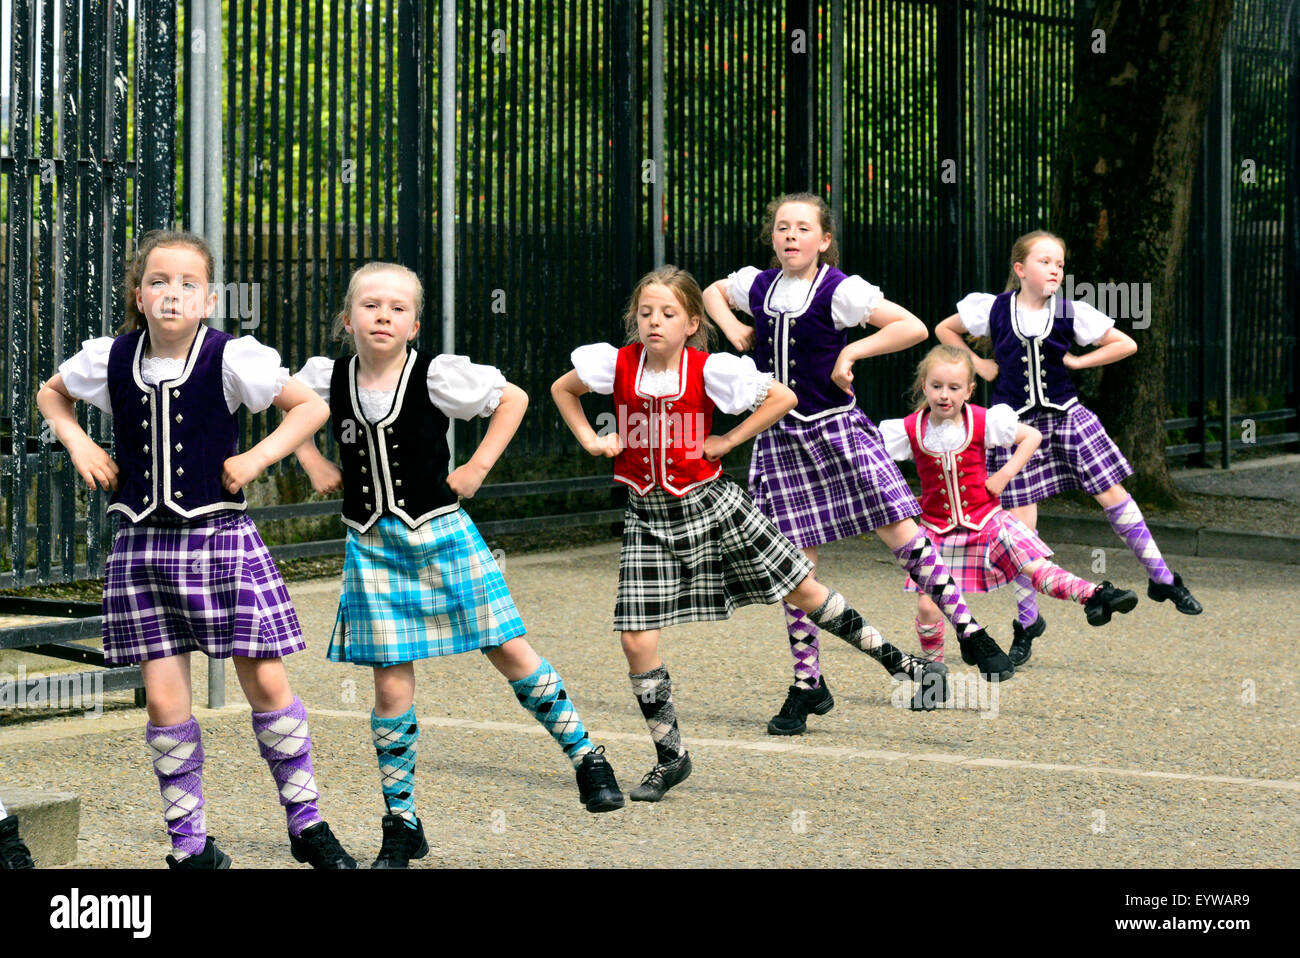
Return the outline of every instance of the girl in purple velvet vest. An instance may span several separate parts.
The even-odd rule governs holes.
[[[986,409],[970,403],[976,375],[970,352],[940,344],[920,361],[912,392],[917,411],[904,419],[883,420],[880,426],[887,450],[895,460],[914,459],[921,482],[921,525],[966,594],[989,592],[1022,575],[1038,592],[1084,605],[1089,625],[1100,626],[1109,621],[1113,612],[1129,612],[1136,606],[1137,596],[1104,582],[1099,585],[1077,578],[1047,559],[1053,553],[1024,523],[1000,508],[999,495],[1039,447],[1041,432],[1019,420],[1010,405],[998,404]],[[943,621],[937,607],[925,594],[919,594],[916,626],[923,652],[941,662],[943,658]],[[986,450],[1003,449],[1010,453],[1007,462],[991,475],[986,468]],[[909,578],[906,591],[918,591]]]
[[[769,204],[762,237],[774,247],[773,267],[763,272],[748,266],[711,285],[703,294],[707,311],[738,350],[753,349],[757,366],[794,390],[799,402],[794,412],[756,438],[748,481],[755,503],[815,564],[818,545],[874,531],[906,570],[952,622],[967,656],[977,660],[983,673],[1005,680],[1015,674],[1009,659],[973,617],[953,579],[915,522],[919,509],[899,470],[884,449],[877,427],[858,406],[851,388],[855,361],[904,349],[924,340],[924,324],[861,277],[840,272],[831,211],[820,197],[804,193],[782,196]],[[798,609],[785,605],[788,638],[794,659],[794,682],[780,713],[769,721],[769,733],[802,734],[807,713],[825,714],[834,703],[820,670],[818,631]],[[850,344],[846,329],[866,323],[880,331]],[[752,328],[736,320],[733,307],[755,318]]]
[[[1147,596],[1158,601],[1171,600],[1183,614],[1198,614],[1203,610],[1176,573],[1169,571],[1137,505],[1120,484],[1133,470],[1094,414],[1079,402],[1068,371],[1114,363],[1131,355],[1138,349],[1132,338],[1114,327],[1114,321],[1085,302],[1071,302],[1058,295],[1066,258],[1062,239],[1041,229],[1021,236],[1013,243],[1007,289],[1000,295],[972,293],[957,304],[958,312],[941,322],[935,332],[941,342],[966,350],[964,335],[990,338],[994,359],[974,358],[976,373],[994,383],[993,402],[1007,404],[1044,435],[1041,447],[1007,486],[1002,500],[1031,530],[1037,527],[1037,503],[1067,490],[1081,489],[1098,500],[1114,530],[1149,575]],[[1038,613],[1035,591],[1024,577],[1016,577],[1018,611],[1011,656],[1017,666],[1029,660],[1032,640],[1045,630],[1045,621]],[[988,468],[997,469],[1008,460],[1007,450],[989,449]],[[1098,348],[1082,356],[1069,353],[1070,342]]]
[[[243,691],[251,706],[253,730],[286,811],[292,856],[319,868],[356,868],[319,815],[306,710],[290,688],[282,657],[305,646],[294,607],[274,562],[247,514],[242,488],[291,451],[324,422],[329,410],[309,389],[290,381],[276,351],[247,336],[235,338],[205,325],[216,303],[212,255],[205,242],[194,234],[157,231],[142,236],[125,278],[126,322],[118,337],[88,340],[41,389],[36,400],[77,471],[90,486],[115,490],[108,510],[122,519],[105,567],[103,644],[106,664],[140,663],[147,699],[146,735],[163,799],[173,852],[166,860],[172,868],[227,868],[230,860],[206,833],[202,784],[204,753],[199,726],[192,714],[189,652],[198,650],[213,658],[232,658]],[[238,455],[236,411],[241,404],[258,413],[272,404],[286,413],[280,425],[249,451]],[[72,402],[83,400],[114,416],[115,458],[111,458],[78,424]]]
[[[477,650],[506,678],[519,704],[545,727],[574,767],[581,802],[591,813],[617,810],[625,803],[603,746],[594,747],[557,671],[533,649],[497,562],[459,502],[474,496],[523,420],[529,397],[494,368],[451,354],[431,356],[414,348],[424,291],[416,273],[395,263],[371,262],[353,272],[334,328],[336,338],[350,338],[355,356],[309,358],[295,377],[328,402],[342,469],[325,459],[310,438],[297,451],[317,493],[343,490],[343,521],[348,527],[340,602],[327,657],[373,669],[375,700],[370,723],[387,814],[381,819],[382,845],[372,868],[404,868],[429,850],[414,798],[419,727],[415,706],[416,661]],[[446,437],[449,420],[491,417],[485,436],[467,462],[452,470]],[[454,703],[459,698],[450,688],[438,697]]]

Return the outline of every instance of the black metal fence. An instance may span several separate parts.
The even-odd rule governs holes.
[[[771,252],[757,234],[766,201],[788,188],[813,187],[840,212],[843,262],[933,325],[964,291],[1001,288],[1011,238],[1046,222],[1056,143],[1070,103],[1074,50],[1088,38],[1088,0],[909,0],[870,4],[837,0],[464,0],[458,4],[270,0],[229,6],[225,27],[224,279],[251,292],[258,308],[235,327],[277,347],[288,366],[341,349],[327,335],[351,269],[370,258],[399,259],[425,279],[422,344],[498,365],[533,397],[533,408],[497,475],[534,484],[599,469],[578,453],[546,394],[577,344],[620,339],[622,303],[635,277],[662,256],[708,283],[745,264],[766,265]],[[42,443],[33,401],[36,385],[85,338],[115,328],[121,308],[113,294],[133,231],[172,221],[173,196],[196,157],[172,149],[189,118],[177,115],[172,66],[179,60],[185,85],[191,55],[170,4],[136,0],[132,27],[124,0],[1,0],[12,30],[10,107],[0,148],[3,394],[0,398],[5,545],[0,585],[98,573],[106,534],[102,497],[81,492],[62,455]],[[1230,39],[1232,162],[1253,161],[1251,180],[1234,176],[1230,396],[1220,396],[1223,326],[1203,308],[1205,260],[1212,242],[1199,211],[1214,191],[1202,188],[1181,276],[1168,388],[1187,452],[1210,449],[1209,417],[1224,401],[1294,442],[1296,327],[1296,200],[1297,3],[1293,0],[1239,0]],[[899,411],[916,351],[871,360],[857,378],[862,405],[879,418]],[[450,181],[442,141],[443,47],[455,39],[455,157]],[[254,442],[277,421],[274,411],[247,421],[245,441]],[[460,425],[458,448],[464,457],[484,426]],[[439,253],[444,227],[454,227],[452,265]],[[88,412],[91,433],[109,442],[106,424]],[[443,36],[443,11],[454,10],[454,37]]]
[[[4,548],[0,556],[0,585],[94,574],[101,564],[107,531],[102,493],[88,493],[36,413],[34,398],[39,385],[85,339],[109,333],[122,323],[123,307],[118,294],[130,232],[168,224],[172,221],[175,19],[169,3],[135,0],[136,30],[129,29],[125,0],[5,0],[8,33],[6,120],[0,133],[0,316],[0,354],[0,496],[3,500]],[[91,436],[105,444],[111,442],[111,423],[95,409],[82,407],[78,414]]]

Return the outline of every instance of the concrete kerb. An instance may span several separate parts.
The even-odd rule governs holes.
[[[76,794],[41,789],[6,786],[0,789],[0,800],[8,814],[16,816],[19,823],[19,834],[39,867],[71,863],[76,857],[79,828],[80,799]]]
[[[1147,522],[1150,531],[1164,554],[1300,564],[1300,536],[1243,530],[1209,528],[1181,522]],[[1114,535],[1104,517],[1055,514],[1040,512],[1038,518],[1038,533],[1048,544],[1056,542],[1085,545],[1105,542]]]

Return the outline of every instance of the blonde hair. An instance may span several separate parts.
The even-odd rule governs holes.
[[[662,285],[670,289],[677,300],[689,317],[696,317],[700,320],[697,330],[687,338],[686,346],[707,352],[716,338],[716,328],[705,310],[702,292],[695,278],[687,271],[672,265],[666,264],[644,275],[632,292],[625,315],[626,343],[639,341],[637,317],[641,296],[645,289],[652,285]]]
[[[1034,243],[1041,239],[1051,240],[1059,244],[1064,255],[1066,247],[1064,240],[1060,237],[1046,230],[1039,229],[1029,232],[1019,237],[1014,241],[1011,251],[1009,262],[1009,275],[1004,291],[1018,290],[1021,285],[1013,267],[1017,263],[1023,263],[1028,256]]]
[[[374,261],[360,266],[351,274],[340,311],[335,315],[331,331],[332,338],[346,343],[351,348],[355,350],[355,344],[350,333],[346,332],[345,325],[349,319],[358,287],[363,279],[376,273],[389,272],[411,279],[415,289],[415,321],[419,321],[422,314],[424,292],[420,278],[414,271],[400,264],[382,261]]]
[[[157,248],[183,247],[193,249],[205,260],[207,284],[214,282],[214,259],[210,247],[202,237],[190,231],[160,230],[148,231],[139,237],[134,255],[124,275],[122,290],[125,307],[125,320],[117,331],[119,335],[147,328],[147,318],[139,311],[136,301],[136,292],[139,287],[146,268],[149,255]]]
[[[913,411],[921,411],[927,407],[924,389],[926,380],[933,366],[942,363],[959,363],[965,365],[970,382],[975,382],[976,375],[971,351],[944,344],[933,347],[918,363],[915,378],[910,391],[910,401],[915,407]]]
[[[818,265],[827,264],[838,267],[839,259],[839,252],[836,239],[837,231],[834,213],[826,202],[818,195],[807,192],[782,194],[767,204],[761,233],[759,238],[761,243],[766,246],[770,245],[778,211],[785,203],[804,203],[812,205],[818,210],[820,226],[823,232],[832,237],[827,250],[819,252]],[[769,267],[778,267],[780,263],[779,259],[774,253]]]

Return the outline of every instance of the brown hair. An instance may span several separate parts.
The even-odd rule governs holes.
[[[147,328],[147,319],[137,308],[136,295],[146,268],[149,255],[156,249],[162,247],[187,247],[197,252],[205,259],[207,280],[210,285],[214,280],[214,261],[211,249],[202,237],[192,232],[168,230],[151,230],[138,237],[135,253],[125,273],[122,289],[125,307],[125,320],[116,332],[120,335]]]
[[[355,344],[350,333],[346,332],[345,325],[349,318],[357,290],[361,280],[371,275],[382,272],[391,272],[408,278],[413,282],[415,289],[415,321],[419,321],[422,315],[424,293],[422,283],[418,275],[407,267],[396,263],[381,261],[373,261],[360,266],[351,274],[341,308],[334,318],[331,333],[333,339],[342,341],[355,351]]]
[[[781,206],[787,203],[804,203],[812,205],[818,210],[820,226],[823,232],[831,236],[831,242],[827,249],[819,254],[818,264],[839,265],[839,252],[836,239],[837,231],[834,213],[823,199],[815,194],[806,192],[782,194],[767,204],[761,233],[759,238],[762,245],[769,246],[775,225],[777,213]],[[771,268],[780,265],[779,258],[774,254],[770,263]]]
[[[1035,242],[1041,239],[1049,239],[1059,244],[1064,254],[1066,248],[1064,240],[1060,237],[1048,231],[1039,229],[1029,232],[1019,237],[1014,241],[1011,251],[1009,262],[1009,273],[1004,292],[1019,289],[1019,280],[1013,267],[1017,263],[1023,263]]]
[[[926,408],[928,404],[925,398],[924,387],[930,371],[934,365],[942,363],[960,363],[966,366],[970,383],[976,381],[976,374],[971,352],[967,350],[945,344],[941,344],[933,347],[919,362],[916,369],[916,375],[910,391],[910,401],[914,406],[914,411],[919,411]]]
[[[699,350],[709,350],[716,337],[716,329],[704,306],[702,292],[695,278],[687,271],[672,265],[666,264],[643,276],[632,292],[624,318],[627,336],[626,342],[631,343],[639,340],[637,317],[641,295],[648,286],[658,284],[669,288],[689,317],[699,317],[699,327],[687,340],[686,345]]]

